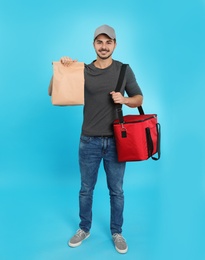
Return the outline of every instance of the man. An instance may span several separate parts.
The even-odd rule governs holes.
[[[89,237],[92,221],[92,208],[93,192],[97,179],[99,166],[102,159],[107,180],[107,185],[109,190],[111,211],[110,228],[113,240],[116,250],[120,253],[126,253],[128,249],[126,242],[122,235],[124,201],[123,186],[123,180],[125,168],[125,163],[119,162],[118,163],[115,142],[113,134],[112,123],[117,116],[116,111],[115,104],[120,103],[134,108],[142,105],[142,93],[137,83],[133,72],[129,66],[127,68],[121,92],[114,92],[117,83],[122,63],[112,59],[112,55],[116,47],[116,35],[114,29],[107,25],[103,25],[95,30],[93,46],[98,57],[90,64],[85,66],[85,95],[84,116],[82,128],[82,133],[80,138],[79,155],[79,159],[81,178],[81,188],[79,193],[80,221],[79,228],[76,234],[72,237],[68,243],[72,247],[76,247],[80,245],[82,241]],[[61,61],[65,66],[74,61],[67,57],[62,57]],[[129,96],[124,98],[124,92]]]

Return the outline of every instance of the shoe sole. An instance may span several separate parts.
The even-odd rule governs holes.
[[[126,249],[122,250],[118,249],[115,245],[115,249],[116,249],[118,253],[123,254],[127,253],[128,250],[128,246]]]
[[[79,242],[74,244],[72,242],[71,244],[69,240],[68,244],[69,246],[74,248],[80,246],[84,240],[85,240],[90,237],[90,233],[89,235],[87,235],[84,239]]]

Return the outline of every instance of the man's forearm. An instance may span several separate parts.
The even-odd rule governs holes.
[[[141,95],[135,95],[137,96],[129,97],[124,97],[124,101],[123,104],[127,105],[129,107],[133,108],[141,106],[143,101],[143,96]]]

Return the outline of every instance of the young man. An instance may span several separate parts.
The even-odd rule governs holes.
[[[81,178],[81,188],[79,194],[80,220],[79,229],[76,234],[72,237],[68,243],[72,247],[76,247],[80,245],[82,241],[90,236],[90,232],[92,220],[92,210],[93,192],[97,179],[99,166],[102,159],[107,180],[107,185],[109,190],[111,211],[110,228],[113,240],[116,250],[120,253],[126,253],[128,249],[126,242],[122,235],[124,201],[123,186],[123,180],[125,168],[125,163],[118,163],[115,142],[113,134],[112,123],[117,117],[115,105],[117,103],[124,104],[130,107],[137,107],[142,105],[142,93],[137,83],[133,72],[129,66],[127,68],[121,91],[117,93],[114,91],[117,83],[122,63],[112,59],[112,55],[116,47],[116,37],[114,29],[107,25],[103,25],[95,30],[93,46],[98,57],[90,64],[85,66],[85,95],[84,116],[82,128],[82,133],[80,139],[79,154],[79,158]],[[65,66],[74,61],[67,57],[62,57],[61,61]],[[124,92],[129,96],[124,98]]]

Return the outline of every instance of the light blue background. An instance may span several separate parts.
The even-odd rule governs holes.
[[[158,260],[205,259],[204,241],[205,225],[205,178],[204,125],[205,47],[205,0],[175,1],[152,0],[102,1],[70,1],[66,0],[52,1],[5,1],[1,0],[0,5],[0,174],[0,260],[41,260],[88,259],[121,259]],[[92,44],[94,29],[105,22],[116,29],[118,45],[113,58],[130,64],[144,93],[144,110],[148,113],[157,113],[162,127],[162,158],[157,162],[150,160],[144,162],[128,164],[125,179],[125,216],[124,233],[129,245],[128,255],[121,256],[114,250],[109,233],[109,200],[104,173],[101,167],[95,193],[93,224],[91,237],[79,248],[72,249],[67,246],[67,241],[78,228],[78,193],[80,181],[78,167],[78,145],[82,119],[82,107],[53,107],[47,94],[47,89],[52,73],[52,61],[57,60],[66,55],[89,64],[96,57]],[[130,109],[125,108],[124,113],[130,113]]]

